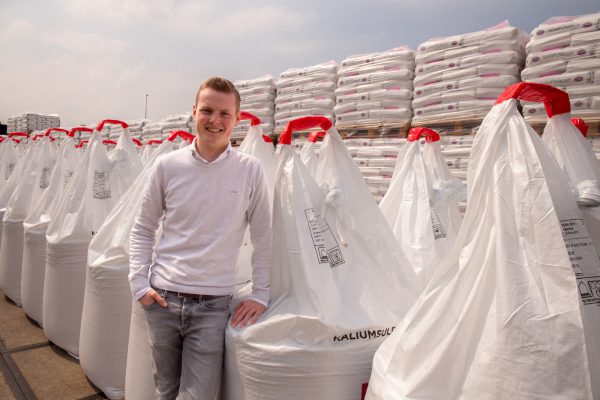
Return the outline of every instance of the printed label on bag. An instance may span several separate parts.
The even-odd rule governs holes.
[[[70,170],[65,170],[63,173],[63,188],[65,188],[69,182],[72,176],[74,171]]]
[[[577,281],[577,285],[583,305],[600,305],[600,258],[585,226],[582,219],[569,219],[567,220],[561,220],[562,233],[568,253]]]
[[[319,264],[329,264],[331,268],[338,266],[345,263],[340,247],[331,230],[327,221],[318,214],[316,214],[314,209],[312,208],[305,210],[307,220]]]
[[[332,341],[335,342],[355,340],[366,339],[375,339],[388,336],[392,334],[395,329],[395,326],[392,327],[379,329],[370,329],[352,332],[341,335],[333,336]]]
[[[12,173],[14,169],[15,165],[14,163],[8,163],[6,164],[5,175],[5,180],[9,180],[8,179]]]
[[[41,175],[40,178],[39,188],[44,189],[48,187],[49,185],[51,173],[51,168],[47,167],[43,167]]]
[[[102,200],[111,198],[111,192],[109,184],[109,171],[103,170],[94,170],[93,189],[93,198]]]
[[[443,226],[435,209],[435,208],[431,207],[431,214],[432,226],[434,237],[435,240],[445,238],[447,237],[446,234],[445,230]]]

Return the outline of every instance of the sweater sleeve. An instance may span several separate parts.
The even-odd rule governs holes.
[[[142,194],[143,198],[132,228],[130,236],[130,271],[128,276],[132,293],[134,299],[139,300],[150,289],[149,276],[150,267],[152,263],[152,257],[156,240],[156,233],[159,227],[164,210],[164,203],[163,176],[160,162],[158,162],[150,176],[148,181]]]
[[[262,164],[258,163],[253,179],[253,187],[247,214],[250,230],[251,241],[254,248],[251,261],[253,270],[253,277],[252,294],[249,298],[266,306],[268,305],[270,296],[270,282],[272,242],[271,205],[268,187]]]

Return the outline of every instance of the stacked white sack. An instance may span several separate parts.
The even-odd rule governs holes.
[[[501,103],[495,105],[485,119],[475,139],[468,172],[468,206],[455,244],[439,266],[431,281],[403,322],[379,348],[374,358],[367,399],[459,399],[496,400],[522,398],[535,399],[562,398],[593,399],[589,372],[583,318],[575,276],[577,259],[589,265],[598,265],[598,254],[590,247],[584,225],[568,223],[581,218],[575,199],[565,188],[568,184],[566,177],[536,132],[524,121],[517,108],[517,99],[523,93],[536,93],[531,98],[544,98],[552,106],[562,94],[552,87],[517,86],[508,89]],[[569,105],[565,93],[562,101]],[[566,112],[559,108],[555,114]]]
[[[14,189],[7,203],[2,223],[2,229],[3,235],[0,247],[0,287],[6,296],[10,298],[17,305],[21,306],[21,274],[22,268],[24,235],[23,224],[31,205],[33,199],[38,200],[49,185],[52,171],[56,161],[56,145],[47,137],[42,137],[42,139],[31,143],[31,149],[24,160],[27,164],[23,171],[18,184]]]
[[[172,130],[179,130],[184,131],[190,133],[192,132],[193,120],[191,113],[184,113],[182,114],[169,116],[165,118],[161,121],[162,127],[162,133],[164,138],[168,137]]]
[[[234,84],[240,94],[241,100],[241,110],[248,112],[260,119],[264,135],[270,136],[274,131],[274,121],[276,89],[272,76],[268,75],[256,79],[235,81]],[[242,120],[232,133],[232,139],[238,140],[243,139],[246,135],[250,126],[250,120]]]
[[[321,125],[328,132],[321,148],[319,166],[314,180],[291,145],[291,132],[280,138],[273,213],[273,235],[277,242],[273,249],[273,264],[270,305],[256,324],[240,329],[228,326],[226,334],[225,379],[222,387],[224,399],[337,399],[358,399],[371,369],[373,352],[391,331],[389,324],[401,319],[420,289],[415,276],[343,144],[340,136],[327,119],[320,117]],[[303,124],[299,129],[303,130],[315,125]],[[388,293],[394,293],[394,301],[389,301]]]
[[[129,339],[132,301],[131,291],[127,277],[129,272],[129,234],[142,199],[139,195],[147,183],[155,161],[159,157],[173,150],[175,143],[171,140],[165,140],[152,155],[144,169],[114,207],[89,245],[84,299],[81,321],[80,344],[80,363],[87,377],[111,399],[123,399],[125,395],[125,383],[127,355],[127,348]],[[191,135],[183,139],[191,141]],[[133,307],[141,307],[136,303]]]
[[[85,286],[85,278],[89,243],[123,193],[128,189],[142,168],[135,146],[126,128],[114,150],[107,152],[99,133],[106,121],[103,121],[92,136],[81,161],[78,165],[47,229],[46,267],[43,298],[43,326],[45,335],[54,343],[76,357],[79,353],[79,338]]]
[[[574,17],[554,17],[547,20],[532,31],[531,39],[526,48],[527,55],[525,68],[521,74],[522,80],[548,84],[564,90],[569,94],[571,106],[573,116],[579,117],[590,120],[600,120],[600,13]],[[546,121],[546,114],[543,105],[528,103],[524,105],[523,112],[526,118],[533,121]]]
[[[8,132],[14,132],[18,131],[30,133],[37,130],[43,130],[60,126],[60,117],[55,114],[46,115],[31,112],[27,112],[19,116],[15,116],[7,118],[7,128]]]
[[[337,129],[349,127],[364,128],[386,126],[405,126],[409,124],[412,117],[412,105],[414,69],[414,52],[407,47],[399,47],[388,51],[351,56],[342,61],[338,70],[338,77],[336,93],[336,105],[334,109]]]
[[[400,245],[410,261],[423,286],[427,286],[441,260],[446,256],[454,242],[461,223],[461,217],[457,202],[466,200],[466,186],[451,174],[441,153],[439,133],[427,128],[412,128],[408,134],[407,143],[403,145],[398,156],[390,187],[380,203],[380,208]],[[418,143],[422,135],[425,143]]]
[[[496,26],[482,31],[447,37],[428,40],[420,45],[417,52],[414,85],[413,116],[413,124],[419,126],[465,120],[481,120],[490,110],[499,94],[509,85],[519,81],[528,35],[511,25],[506,21]]]
[[[163,134],[164,127],[164,123],[161,121],[157,122],[150,122],[146,123],[142,129],[141,136],[142,143],[146,143],[150,140],[161,140],[166,138],[166,134]]]
[[[80,153],[74,146],[74,138],[68,135],[61,145],[56,164],[53,170],[49,185],[42,196],[33,205],[23,223],[24,231],[23,258],[21,284],[22,307],[26,314],[41,326],[43,325],[43,296],[46,261],[46,233],[48,225],[55,211],[80,158]]]
[[[324,116],[334,122],[335,91],[337,84],[337,65],[333,60],[320,64],[303,68],[295,68],[289,69],[280,74],[280,79],[276,82],[277,94],[275,101],[275,132],[280,133],[290,120],[305,116]]]

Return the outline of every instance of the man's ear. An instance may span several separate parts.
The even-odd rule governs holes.
[[[193,104],[192,111],[192,116],[195,121],[196,118],[196,104]]]

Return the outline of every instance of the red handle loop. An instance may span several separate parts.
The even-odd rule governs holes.
[[[9,133],[8,137],[11,138],[17,136],[21,137],[25,137],[29,138],[31,136],[28,133],[24,132],[11,132],[13,133]]]
[[[15,143],[20,144],[21,142],[21,140],[13,138],[10,139]]]
[[[88,127],[81,126],[79,127],[75,127],[70,130],[67,134],[68,136],[73,137],[74,137],[75,133],[78,132],[87,132],[92,133],[93,131],[93,129]]]
[[[158,144],[162,144],[163,142],[164,141],[159,139],[156,139],[148,141],[148,145]]]
[[[97,131],[102,131],[105,125],[109,125],[109,124],[122,126],[124,129],[128,128],[128,124],[125,122],[118,120],[109,119],[105,119],[98,124],[96,128]]]
[[[581,132],[583,136],[587,138],[587,135],[589,127],[582,118],[572,118],[571,121],[579,130]]]
[[[544,103],[548,117],[565,113],[570,112],[571,110],[568,93],[546,84],[527,82],[521,82],[508,86],[505,90],[498,98],[495,104],[499,104],[504,101],[510,99],[516,99],[534,102]]]
[[[273,143],[273,140],[268,136],[263,134],[262,137],[264,142],[269,143]]]
[[[291,145],[292,135],[293,131],[311,129],[309,128],[319,127],[325,131],[329,130],[332,126],[332,122],[328,118],[321,116],[306,116],[290,121],[286,126],[282,132],[280,136],[279,143],[286,145]]]
[[[36,134],[32,139],[33,141],[37,141],[38,138],[48,137],[51,141],[55,141],[55,138],[50,135],[47,133],[43,134]]]
[[[50,128],[46,130],[45,135],[46,136],[50,136],[50,133],[53,132],[61,132],[67,135],[69,135],[69,131],[65,129],[61,128]]]
[[[113,140],[104,140],[101,142],[105,145],[117,145],[117,142]]]
[[[74,147],[79,148],[81,148],[90,141],[86,139],[83,140],[82,140]]]
[[[407,138],[408,141],[411,142],[419,140],[424,135],[427,143],[431,143],[436,142],[440,140],[439,134],[435,131],[429,128],[423,127],[417,128],[410,128]]]
[[[321,138],[325,136],[327,132],[323,131],[318,131],[320,132],[311,132],[308,137],[308,141],[314,143],[318,142],[318,138]]]
[[[254,115],[249,112],[243,111],[241,111],[240,114],[240,120],[250,120],[251,122],[251,126],[255,126],[260,124],[261,122],[260,118]]]
[[[136,145],[140,147],[142,146],[142,142],[139,140],[135,138],[132,138],[132,140]]]
[[[182,130],[172,130],[169,135],[167,139],[169,141],[174,141],[177,137],[181,137],[182,139],[187,141],[191,143],[193,141],[194,137],[195,136],[190,133]]]

